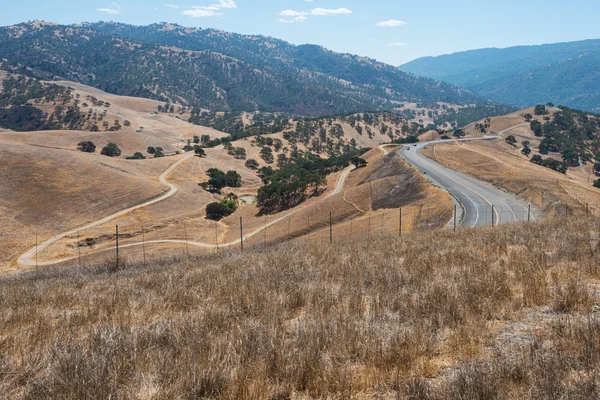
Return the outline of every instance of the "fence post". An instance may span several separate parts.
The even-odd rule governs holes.
[[[334,243],[333,242],[333,238],[332,221],[332,212],[330,211],[329,225],[330,231],[330,244]]]
[[[81,267],[81,255],[80,238],[80,231],[77,231],[78,239],[77,243],[78,255],[79,267]]]
[[[143,224],[142,227],[142,242],[143,256],[143,260],[144,266],[146,263],[145,244],[145,229]]]
[[[456,230],[457,226],[457,205],[454,205],[454,230]]]
[[[116,226],[116,266],[118,269],[119,265],[119,228],[117,224]]]
[[[218,234],[218,227],[216,219],[215,222],[215,235],[216,251],[217,255],[219,253],[219,249]]]
[[[244,249],[243,236],[243,217],[240,217],[240,246],[242,253]]]
[[[402,207],[400,207],[399,212],[399,237],[403,236],[402,235]]]
[[[187,230],[185,222],[183,223],[184,229],[184,233],[186,248],[186,254],[189,259],[189,251],[187,235]]]

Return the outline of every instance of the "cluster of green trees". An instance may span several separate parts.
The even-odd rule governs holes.
[[[240,174],[235,171],[231,170],[226,173],[216,168],[212,168],[205,172],[209,177],[209,181],[198,184],[209,192],[220,193],[223,188],[228,187],[234,188],[241,187],[242,183],[242,179]]]
[[[518,141],[514,135],[509,135],[509,136],[505,138],[505,142],[510,145],[513,146],[515,146],[518,142]]]
[[[530,161],[534,163],[554,170],[562,173],[566,174],[568,167],[567,163],[557,160],[549,158],[544,159],[541,155],[536,154],[532,157]]]
[[[561,153],[564,162],[569,166],[576,167],[580,165],[580,162],[589,162],[600,157],[600,121],[598,116],[588,113],[560,106],[559,111],[555,112],[552,118],[545,116],[546,121],[543,124],[535,120],[531,122],[530,126],[535,135],[543,138],[539,146],[539,150],[540,154],[545,155],[551,152]],[[545,111],[547,115],[546,107],[541,105],[535,108],[541,113]]]
[[[151,155],[155,158],[160,158],[165,157],[164,151],[162,147],[155,147],[151,146],[147,148],[147,153]]]
[[[238,206],[238,196],[233,193],[229,193],[224,199],[219,202],[215,202],[211,203],[206,206],[206,215],[207,219],[218,221],[227,216],[231,215],[237,210]]]
[[[264,185],[259,189],[257,204],[263,214],[277,212],[294,207],[303,202],[306,198],[320,193],[321,188],[325,185],[327,175],[346,167],[352,162],[364,167],[367,163],[360,156],[370,149],[366,149],[359,151],[353,151],[341,156],[325,159],[309,154],[304,157],[291,159],[283,166],[276,170],[271,167],[263,167],[258,171]]]
[[[518,110],[515,107],[503,105],[477,105],[459,109],[458,111],[453,108],[449,108],[446,113],[440,115],[434,118],[434,125],[439,126],[443,126],[447,123],[454,127],[464,127],[470,123],[494,116],[502,116]]]
[[[89,141],[83,141],[78,144],[78,150],[89,153],[95,153],[96,149],[96,145],[93,142]]]

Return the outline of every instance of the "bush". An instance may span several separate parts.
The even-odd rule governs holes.
[[[237,204],[232,200],[226,199],[221,202],[217,203],[218,202],[211,203],[206,206],[206,218],[213,220],[218,221],[227,216],[231,215],[237,208]]]
[[[147,153],[152,155],[155,154],[156,151],[154,147],[148,147],[147,149]]]
[[[516,136],[510,135],[505,140],[507,144],[514,146],[517,142]]]
[[[147,158],[140,152],[135,152],[133,156],[130,156],[126,158],[129,160],[142,160]]]
[[[226,173],[216,168],[211,168],[206,172],[210,179],[206,182],[199,185],[211,192],[220,193],[221,189],[228,187],[241,187],[242,181],[241,175],[240,175],[235,171],[229,171]]]
[[[256,160],[252,159],[248,159],[245,164],[246,167],[250,169],[255,170],[259,168],[259,164]]]
[[[600,188],[600,179],[599,179],[595,181],[594,182],[594,187],[599,188]]]
[[[84,141],[79,143],[77,149],[83,152],[91,153],[95,153],[96,149],[96,147],[94,143],[90,141]]]
[[[101,154],[106,156],[113,157],[118,157],[121,155],[121,151],[117,145],[113,143],[110,143],[102,149]]]

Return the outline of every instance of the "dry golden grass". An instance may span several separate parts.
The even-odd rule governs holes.
[[[501,141],[486,141],[486,142],[451,144],[444,143],[435,145],[427,150],[424,154],[451,169],[470,175],[516,194],[523,200],[531,203],[538,207],[544,215],[566,215],[565,206],[569,207],[569,212],[581,215],[586,214],[586,204],[596,215],[600,214],[600,191],[585,181],[587,176],[576,171],[570,170],[567,175],[533,164],[525,157],[517,153],[513,147]]]
[[[558,219],[532,224],[507,225],[497,228],[417,233],[403,237],[371,236],[369,240],[348,240],[330,245],[295,242],[249,252],[150,261],[146,266],[130,263],[117,270],[110,262],[83,270],[74,268],[47,270],[0,281],[0,391],[5,398],[45,399],[50,398],[197,399],[420,398],[486,399],[491,398],[591,398],[600,396],[600,323],[591,310],[598,301],[593,282],[600,278],[600,219]]]

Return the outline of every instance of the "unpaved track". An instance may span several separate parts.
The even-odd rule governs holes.
[[[35,261],[36,254],[65,237],[90,228],[98,226],[136,210],[152,205],[170,198],[178,192],[178,188],[166,180],[169,174],[180,165],[194,155],[190,154],[171,165],[159,178],[160,182],[166,184],[169,188],[168,192],[161,196],[145,203],[123,210],[82,227],[65,232],[58,235],[29,250],[18,258],[18,264],[28,266],[49,266],[76,259],[78,257],[72,257],[47,261]],[[233,246],[239,244],[242,239],[238,239],[229,243],[217,244],[213,244],[190,241],[178,240],[159,240],[134,243],[120,246],[120,248],[126,248],[138,246],[145,244],[159,244],[163,243],[172,244],[184,244],[202,248],[212,249]],[[352,165],[344,170],[338,179],[334,191],[324,198],[321,201],[341,193],[346,179],[350,173],[356,168]],[[266,224],[257,230],[243,237],[244,241],[261,232],[265,229],[299,212],[302,209],[297,209]],[[108,249],[103,249],[94,253],[106,251]]]
[[[498,136],[486,136],[479,138],[471,138],[451,140],[440,140],[412,145],[404,147],[399,153],[405,160],[427,176],[431,180],[447,190],[460,204],[464,211],[462,223],[466,227],[488,226],[511,222],[527,221],[531,217],[526,206],[515,199],[514,195],[505,192],[471,177],[466,176],[443,166],[421,154],[422,149],[428,145],[440,143],[465,142],[479,140],[498,140],[503,133],[522,125],[522,124],[500,131]]]
[[[191,154],[182,158],[169,167],[159,178],[160,182],[168,186],[168,190],[165,194],[146,202],[123,210],[91,223],[83,227],[68,231],[60,234],[40,244],[35,248],[28,251],[19,257],[18,262],[20,265],[35,266],[36,262],[31,260],[35,255],[49,246],[65,237],[90,228],[95,227],[139,209],[161,202],[173,196],[178,192],[178,188],[166,180],[167,176],[182,163],[191,158],[194,154]],[[43,266],[56,264],[73,258],[44,262],[38,262],[37,265]]]

